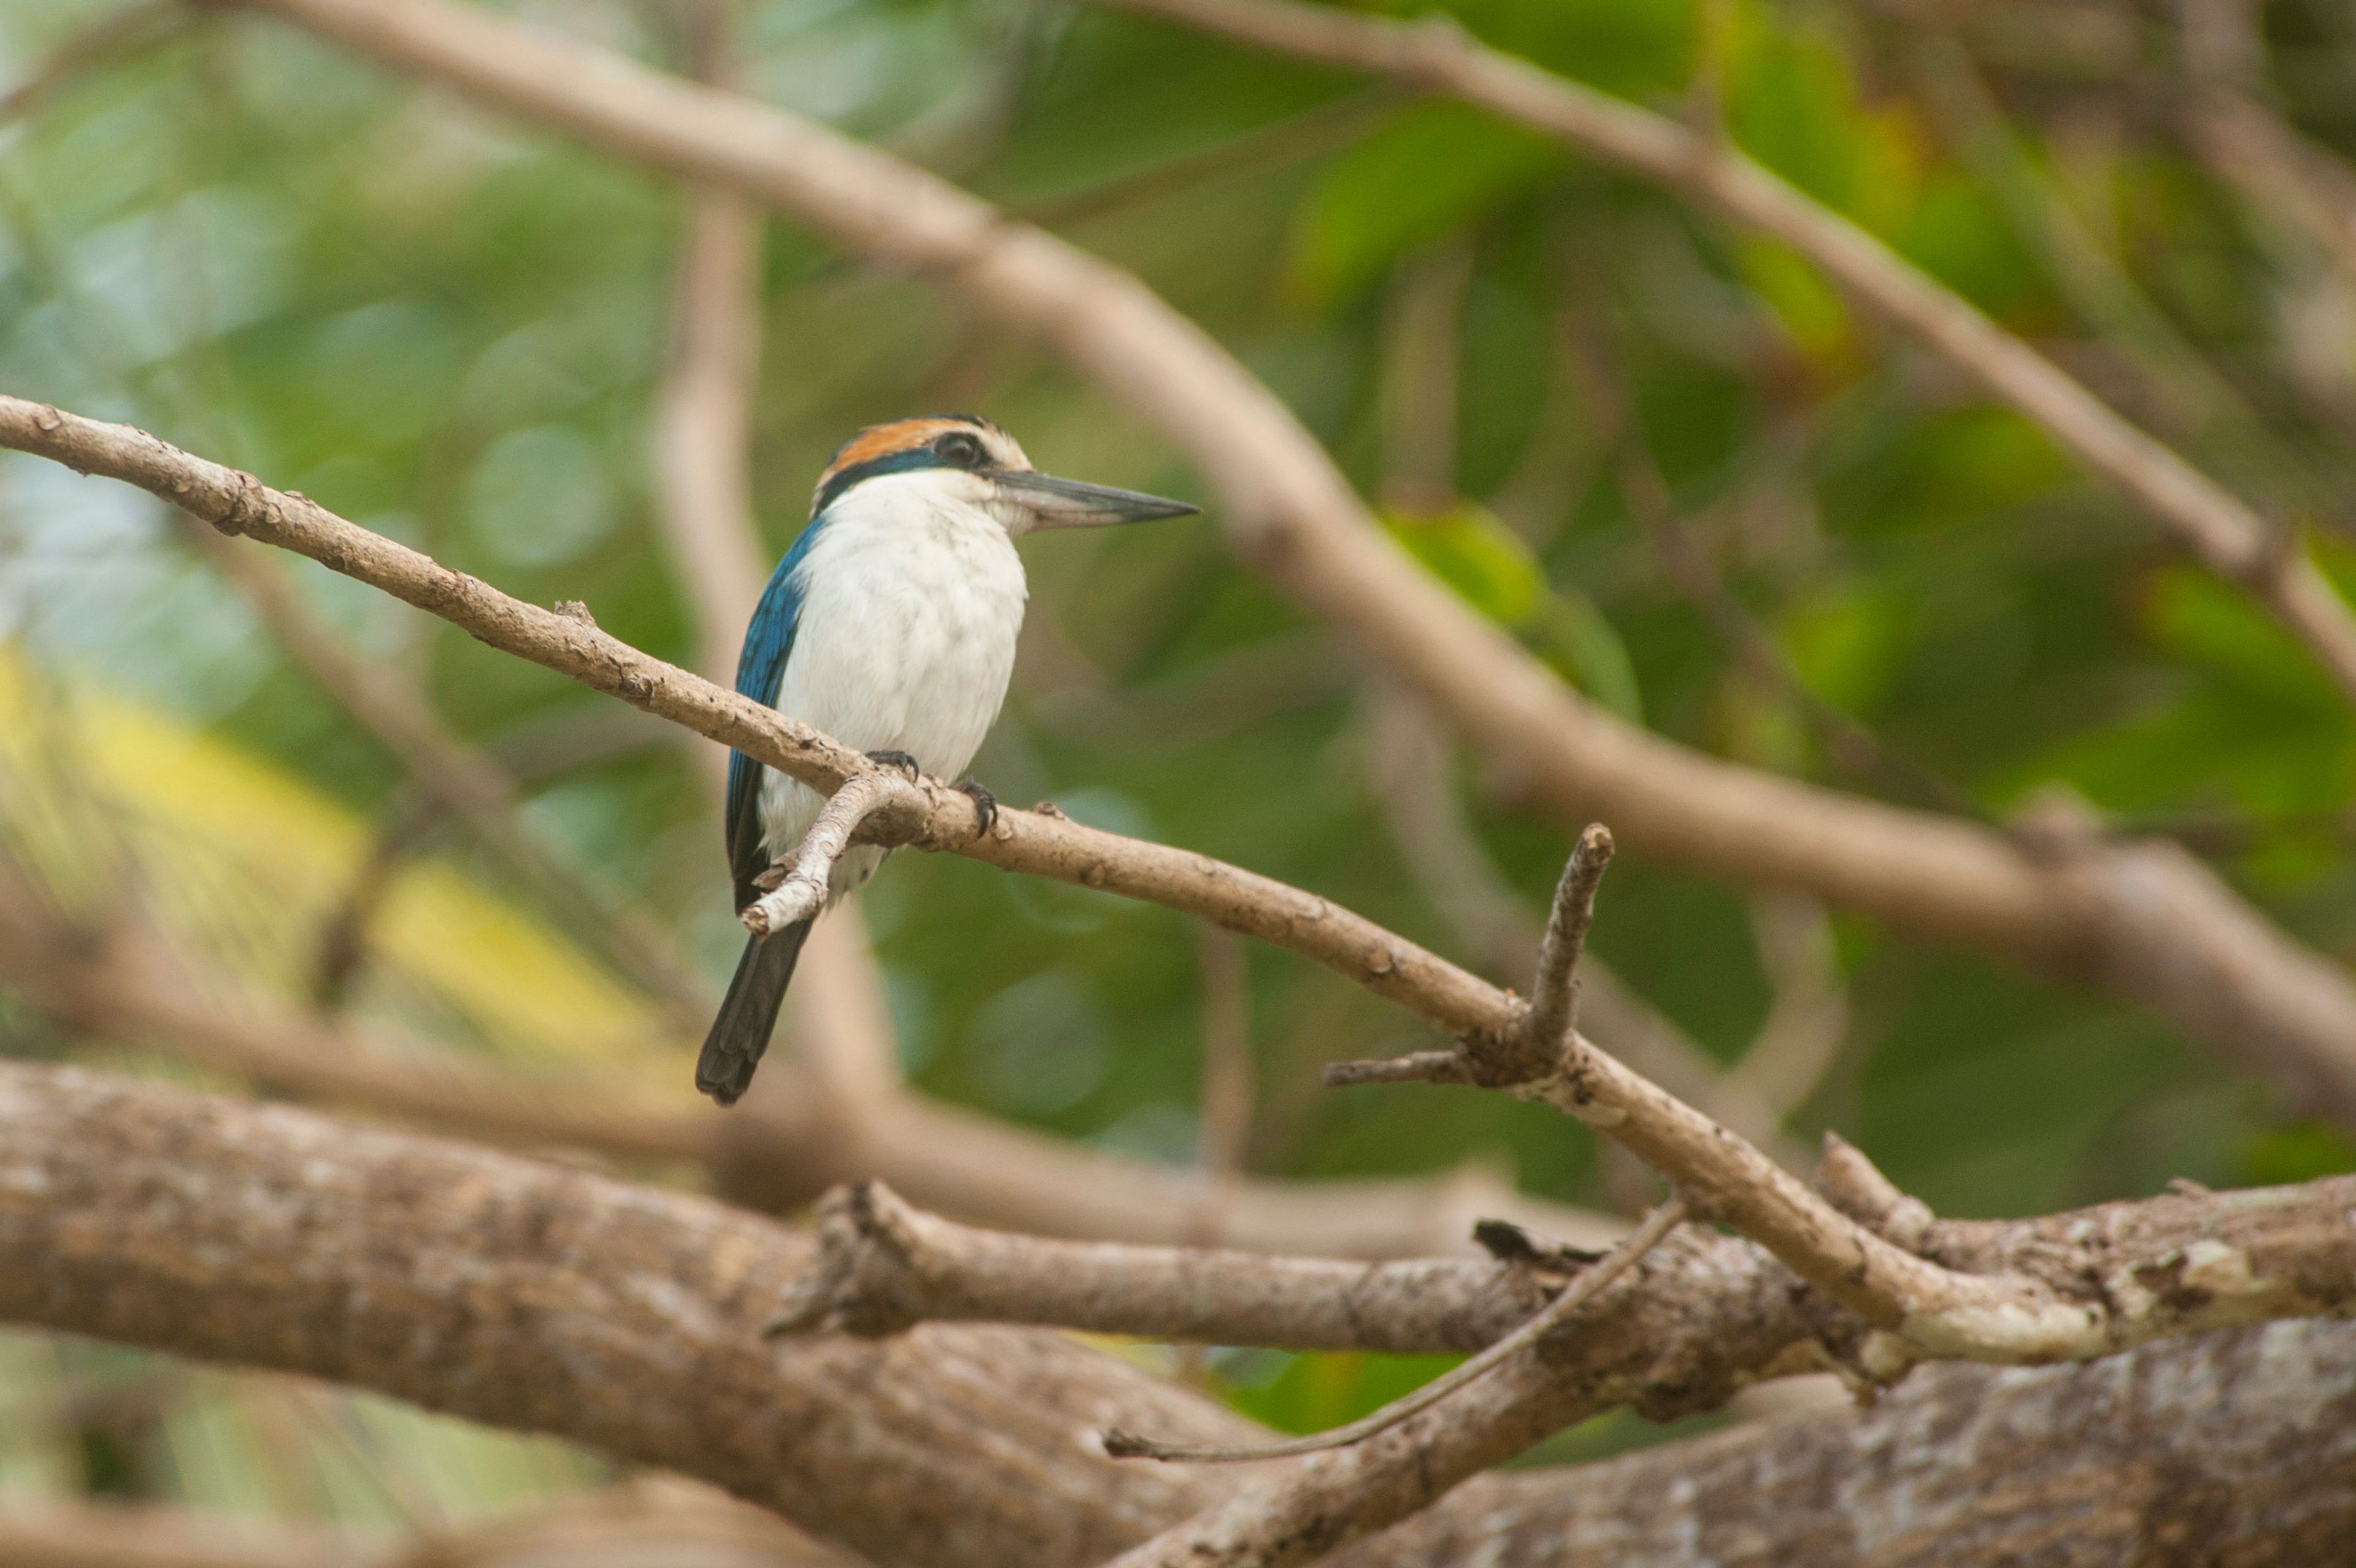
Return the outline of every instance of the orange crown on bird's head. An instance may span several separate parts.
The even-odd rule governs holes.
[[[839,448],[818,480],[813,494],[813,517],[858,480],[881,473],[900,472],[931,466],[1026,473],[1032,466],[1018,443],[1001,428],[976,415],[958,413],[913,417],[864,427]]]

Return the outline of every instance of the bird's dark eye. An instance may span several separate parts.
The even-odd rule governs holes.
[[[933,444],[933,450],[944,464],[963,468],[980,467],[986,454],[980,443],[973,435],[961,432],[950,432],[938,437]]]

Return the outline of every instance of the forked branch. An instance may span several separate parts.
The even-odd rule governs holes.
[[[914,783],[894,772],[881,769],[851,775],[831,795],[787,861],[764,875],[775,879],[775,886],[740,912],[741,923],[755,935],[766,935],[818,914],[827,901],[831,871],[853,839],[872,819],[896,811],[913,816],[922,811],[926,801]]]
[[[1603,1257],[1581,1269],[1553,1300],[1512,1332],[1453,1369],[1360,1420],[1332,1430],[1285,1442],[1254,1445],[1194,1445],[1159,1441],[1114,1428],[1102,1435],[1105,1450],[1115,1456],[1204,1463],[1247,1462],[1318,1453],[1359,1443],[1389,1431],[1485,1377],[1517,1354],[1558,1332],[1583,1308],[1656,1246],[1687,1216],[1684,1201],[1673,1196]]]
[[[1069,1242],[961,1225],[912,1207],[879,1181],[862,1181],[833,1190],[818,1206],[819,1264],[794,1286],[768,1333],[779,1336],[822,1330],[880,1337],[926,1322],[980,1321],[1034,1325],[1183,1342],[1416,1354],[1465,1353],[1493,1344],[1545,1306],[1588,1254],[1530,1251],[1509,1261],[1411,1260],[1363,1264],[1331,1258],[1277,1257],[1217,1249]]]

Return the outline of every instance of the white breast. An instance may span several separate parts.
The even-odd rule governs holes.
[[[783,674],[776,708],[862,751],[905,751],[929,774],[953,781],[966,769],[998,714],[1011,677],[1027,592],[1021,560],[1001,523],[956,492],[967,476],[922,471],[873,477],[858,485],[830,507],[799,571],[802,600],[799,622]],[[765,771],[760,804],[765,842],[773,857],[798,844],[822,803],[818,794],[774,771]],[[837,896],[865,880],[884,854],[862,847],[845,856],[833,880]]]

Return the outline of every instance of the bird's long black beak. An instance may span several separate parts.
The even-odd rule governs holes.
[[[1033,511],[1039,529],[1108,526],[1198,513],[1200,508],[1190,504],[1141,493],[1030,472],[1001,472],[993,475],[998,485]]]

